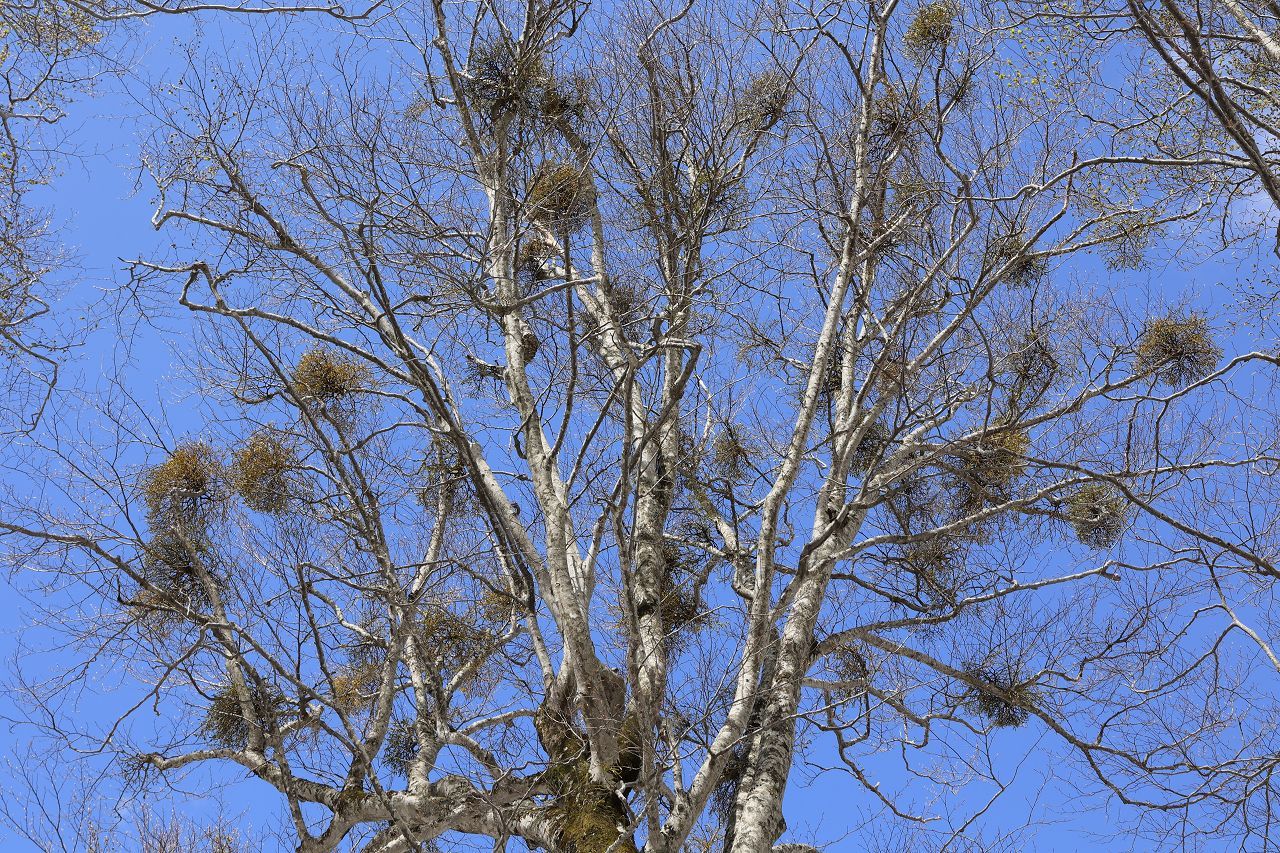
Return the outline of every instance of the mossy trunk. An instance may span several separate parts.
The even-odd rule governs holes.
[[[617,790],[618,785],[592,780],[587,740],[562,715],[544,710],[535,719],[535,726],[544,749],[552,762],[542,777],[555,797],[547,812],[556,827],[557,850],[563,853],[601,853],[611,850],[621,853],[639,853],[629,830],[630,820],[625,802]]]
[[[623,853],[639,853],[628,831],[629,818],[622,798],[607,786],[590,780],[585,763],[581,763],[568,774],[574,781],[557,798],[551,809],[556,820],[559,849],[565,853],[602,853],[611,849]]]

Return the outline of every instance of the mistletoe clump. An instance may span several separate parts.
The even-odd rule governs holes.
[[[1114,546],[1120,539],[1125,529],[1129,512],[1129,503],[1117,489],[1104,483],[1089,483],[1079,489],[1066,500],[1066,518],[1072,526],[1078,540],[1087,546],[1096,550],[1103,550]]]
[[[827,402],[832,402],[838,397],[843,387],[843,347],[837,345],[832,347],[825,360],[820,376],[818,390],[819,398]]]
[[[271,432],[262,432],[252,436],[243,448],[236,453],[231,470],[231,485],[250,509],[269,514],[276,514],[284,511],[288,505],[292,490],[291,472],[296,466],[296,459],[291,447]]]
[[[954,5],[946,0],[937,0],[918,8],[903,36],[903,41],[909,54],[917,60],[946,47],[952,37],[956,12]]]
[[[987,247],[986,266],[994,274],[998,274],[1001,280],[1013,287],[1030,287],[1039,281],[1048,271],[1048,262],[1044,256],[1032,251],[1030,244],[1022,233],[1009,233],[997,237],[991,240]]]
[[[632,326],[637,325],[647,314],[645,283],[634,275],[622,275],[620,276],[611,276],[605,284],[604,294],[611,312],[625,332]]]
[[[761,133],[771,128],[784,118],[792,93],[792,83],[787,74],[777,70],[768,70],[751,79],[739,96],[735,116],[738,123],[755,133]]]
[[[1013,378],[1012,389],[1012,397],[1017,401],[1025,394],[1038,395],[1044,393],[1060,374],[1061,366],[1050,342],[1042,332],[1033,330],[1025,335],[1005,359],[1006,368]]]
[[[185,621],[210,608],[213,600],[212,587],[220,587],[221,579],[213,570],[210,558],[211,545],[201,531],[171,528],[158,530],[141,548],[141,582],[127,605],[134,619],[157,638],[166,638]]]
[[[734,806],[741,781],[748,764],[745,747],[740,745],[731,751],[721,773],[720,779],[714,790],[709,804],[710,810],[722,826],[728,825],[733,820]]]
[[[1025,430],[1013,427],[1000,427],[991,431],[974,446],[967,449],[956,457],[961,493],[961,504],[966,509],[973,510],[989,497],[1004,495],[1018,478],[1025,472],[1027,463],[1025,455],[1030,445],[1030,438]]]
[[[545,267],[545,262],[554,257],[557,249],[553,243],[535,237],[522,242],[517,250],[515,257],[515,265],[516,273],[527,287],[545,279],[547,275]]]
[[[858,473],[865,473],[880,459],[892,441],[892,431],[884,422],[876,420],[867,426],[851,458],[851,469]]]
[[[1025,455],[1030,445],[1030,438],[1026,430],[1008,426],[989,436],[984,440],[984,449],[989,453],[984,460],[985,478],[991,483],[1006,486],[1022,474],[1026,467]]]
[[[1158,319],[1149,323],[1139,342],[1136,355],[1138,372],[1150,373],[1163,383],[1173,387],[1181,387],[1206,376],[1214,370],[1222,356],[1222,351],[1215,345],[1207,321],[1204,317],[1194,315],[1185,319],[1171,318]]]
[[[670,584],[663,592],[660,605],[664,624],[669,631],[678,631],[697,632],[705,623],[708,615],[698,590],[689,583]]]
[[[217,582],[208,560],[211,549],[208,533],[209,511],[220,496],[219,482],[223,476],[222,466],[216,454],[203,442],[180,444],[165,462],[149,469],[142,478],[141,490],[152,534],[140,549],[141,585],[131,604],[136,615],[150,627],[165,634],[180,617],[209,607],[213,600],[209,584]]]
[[[860,650],[853,645],[847,644],[838,647],[829,657],[827,667],[832,679],[840,683],[840,687],[835,687],[831,691],[836,698],[845,701],[864,694],[870,678],[870,669],[866,659]]]
[[[595,199],[594,185],[590,174],[585,168],[565,162],[546,161],[537,168],[530,183],[526,199],[526,207],[530,220],[557,234],[570,233],[583,227],[588,223]]]
[[[217,484],[222,474],[221,463],[212,449],[201,441],[179,445],[165,462],[148,470],[142,480],[142,493],[153,528],[165,528],[192,525],[202,520],[209,505],[218,498]]]
[[[211,602],[211,596],[200,576],[199,566],[206,559],[210,547],[208,541],[197,533],[181,530],[165,529],[156,533],[143,548],[142,561],[142,576],[150,588],[144,587],[139,599],[159,609],[176,609],[182,611],[207,608]]]
[[[240,694],[232,683],[222,685],[214,694],[201,728],[204,735],[213,743],[232,749],[244,749],[249,742],[251,734],[259,732],[266,733],[274,729],[284,710],[286,698],[277,688],[262,684],[247,685],[248,697],[247,703],[241,701]]]
[[[442,605],[436,604],[424,607],[420,616],[422,629],[428,641],[426,645],[436,653],[438,662],[443,672],[454,673],[476,660],[488,657],[491,652],[494,638],[490,632]]]
[[[751,468],[754,460],[762,454],[762,450],[745,435],[742,428],[728,425],[712,440],[710,459],[714,475],[732,482],[739,481]]]
[[[367,387],[370,380],[368,369],[354,358],[324,347],[318,347],[307,351],[301,356],[291,379],[293,388],[301,398],[326,403],[346,398]]]
[[[407,777],[413,761],[416,757],[419,749],[419,742],[414,723],[406,718],[394,721],[389,725],[383,749],[383,762],[395,773]]]
[[[545,121],[554,122],[582,119],[587,113],[592,85],[591,77],[581,74],[571,74],[563,77],[549,73],[543,76],[538,105],[539,116]]]
[[[373,660],[360,660],[343,667],[331,677],[331,702],[335,708],[345,713],[354,713],[371,705],[375,698],[381,674],[381,665]]]
[[[662,548],[662,579],[658,604],[664,622],[669,632],[669,645],[673,650],[678,646],[681,634],[695,633],[707,626],[710,616],[703,603],[700,586],[697,580],[700,573],[697,558],[693,549],[684,549],[670,541],[664,541]]]
[[[1034,707],[1037,696],[1033,683],[1022,679],[1015,665],[999,665],[990,667],[977,667],[966,670],[966,674],[977,684],[970,686],[970,704],[974,711],[985,718],[995,727],[1019,727],[1026,723]]]
[[[509,591],[492,586],[486,584],[482,587],[475,603],[474,611],[479,619],[491,625],[504,625],[508,623],[518,602]]]
[[[882,398],[890,399],[902,396],[908,387],[908,376],[911,371],[911,355],[901,343],[885,350],[876,358],[871,370],[871,383],[877,394]]]
[[[960,596],[958,570],[964,559],[964,554],[960,545],[951,538],[943,536],[935,536],[908,544],[903,553],[903,565],[916,577],[917,591],[932,607],[943,608],[955,606]]]
[[[924,108],[919,99],[911,93],[899,88],[887,86],[878,92],[869,105],[870,116],[874,129],[887,138],[894,139],[910,134],[923,112]]]
[[[506,39],[495,38],[479,40],[472,50],[466,68],[463,89],[472,105],[492,113],[519,104],[527,93],[539,86],[546,79],[546,72],[540,57],[532,52],[518,53],[514,44]]]
[[[532,49],[518,50],[517,45],[508,39],[498,37],[479,40],[472,49],[463,76],[463,92],[470,104],[486,122],[494,122],[504,116],[514,116],[517,120],[539,124],[553,124],[581,119],[587,112],[592,79],[582,74],[556,75],[545,63],[540,53]]]

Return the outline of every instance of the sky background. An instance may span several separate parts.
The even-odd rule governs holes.
[[[173,381],[173,356],[161,333],[144,326],[133,328],[129,352],[119,350],[116,318],[107,312],[112,292],[127,280],[122,259],[164,253],[167,239],[152,228],[154,189],[139,168],[139,145],[147,129],[135,119],[146,96],[146,82],[105,79],[93,97],[81,97],[72,106],[64,128],[76,149],[51,185],[35,198],[48,209],[75,262],[76,271],[66,276],[67,291],[55,307],[65,316],[94,318],[98,329],[74,355],[63,379],[66,387],[92,386],[124,361],[135,388],[165,411],[178,433],[185,422],[194,433],[200,428],[183,405],[178,384]],[[1110,829],[1118,815],[1095,809],[1075,814],[1066,799],[1071,793],[1058,785],[1042,790],[1041,779],[1052,768],[1056,747],[1033,722],[1023,730],[1005,730],[995,737],[996,759],[1011,768],[1024,757],[1013,794],[1000,801],[990,814],[994,823],[1013,828],[1030,812],[1049,817],[1034,805],[1038,796],[1055,804],[1059,822],[1039,824],[1028,833],[1029,851],[1156,850],[1137,839],[1114,836]],[[798,771],[786,809],[792,839],[831,842],[831,851],[854,851],[859,844],[838,840],[843,827],[852,827],[869,804],[868,794],[837,771],[814,773]],[[134,75],[144,81],[163,80],[182,71],[192,41],[235,46],[238,26],[188,18],[149,20],[130,60]],[[1235,298],[1223,285],[1233,279],[1233,270],[1219,262],[1189,272],[1173,264],[1129,275],[1137,280],[1125,283],[1165,294],[1190,293],[1198,304],[1222,306]],[[12,675],[12,664],[48,638],[30,630],[32,607],[12,584],[0,596],[0,655]],[[24,756],[31,734],[11,693],[0,693],[0,748],[11,775]],[[275,792],[254,779],[224,789],[227,812],[245,815],[250,823],[266,819],[262,806],[275,807]],[[109,710],[123,706],[130,696],[102,683],[72,714],[105,719]],[[224,779],[193,776],[186,784],[195,791],[240,778],[234,773]],[[0,828],[0,851],[35,849]],[[311,34],[316,52],[333,49],[323,30],[331,25],[320,25]],[[214,806],[206,802],[197,807],[209,814]],[[44,659],[55,665],[60,658],[55,654]],[[1073,274],[1089,275],[1086,267]],[[180,329],[181,318],[169,330]]]

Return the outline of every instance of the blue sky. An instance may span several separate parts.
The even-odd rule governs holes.
[[[68,278],[68,290],[56,307],[68,316],[96,316],[100,328],[74,356],[65,380],[69,387],[92,384],[126,357],[115,346],[114,316],[104,313],[104,297],[126,281],[121,259],[165,252],[166,236],[151,228],[153,188],[138,168],[139,142],[146,129],[135,118],[145,86],[104,79],[96,96],[79,99],[73,106],[66,126],[80,149],[77,156],[67,161],[53,184],[36,199],[49,208],[80,268]],[[825,772],[806,782],[803,769],[796,775],[786,817],[798,840],[832,841],[870,805],[866,792],[839,772]],[[185,425],[194,432],[200,426],[182,404],[172,377],[172,341],[181,341],[181,319],[174,319],[166,334],[140,325],[127,355],[129,376],[142,397],[156,400],[179,433]],[[996,823],[1013,826],[1025,819],[1030,801],[1041,793],[1038,780],[1052,766],[1057,745],[1033,724],[1024,730],[1001,732],[995,740],[997,759],[1011,771],[1020,763],[1017,788],[992,811]],[[235,29],[182,17],[148,21],[145,37],[140,39],[136,71],[143,79],[158,79],[180,72],[193,30],[208,26],[204,38],[234,46]],[[1030,849],[1045,851],[1155,849],[1135,840],[1110,837],[1114,813],[1094,809],[1074,815],[1069,811],[1029,831]],[[1141,273],[1134,283],[1166,295],[1190,291],[1202,303],[1230,300],[1217,283],[1231,278],[1232,269],[1211,265],[1189,273],[1173,266]],[[28,626],[30,610],[14,589],[0,597],[0,657],[9,662],[19,650],[18,637]],[[265,812],[258,797],[269,790],[265,784],[251,780],[226,791],[230,812],[244,812],[251,823]],[[12,725],[0,728],[0,747],[7,756],[20,755],[30,736],[28,728]],[[108,691],[86,702],[76,713],[99,715],[126,702],[128,697]],[[0,716],[8,720],[22,717],[10,695],[0,693]],[[1067,790],[1053,785],[1043,792],[1044,801],[1061,802]],[[8,851],[25,849],[21,841],[0,834],[0,847]],[[831,850],[856,850],[852,842],[835,842]],[[315,49],[324,50],[330,46],[316,35]],[[34,633],[28,641],[39,644],[44,638]]]

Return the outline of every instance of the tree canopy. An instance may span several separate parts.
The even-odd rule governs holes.
[[[1270,5],[930,1],[926,3],[441,3],[416,5],[69,8],[99,25],[184,10],[236,17],[239,52],[193,43],[186,71],[140,98],[141,152],[164,248],[135,250],[107,296],[140,336],[170,346],[183,406],[158,410],[127,364],[96,389],[55,386],[38,422],[5,441],[0,527],[14,586],[35,593],[32,620],[56,654],[25,656],[18,673],[30,729],[64,758],[103,769],[90,788],[143,804],[136,835],[176,848],[333,850],[506,850],[785,853],[821,849],[1021,850],[1045,821],[1114,813],[1116,832],[1160,846],[1271,845],[1276,736],[1277,421],[1272,323],[1230,273],[1271,264],[1277,235]],[[155,816],[154,801],[187,810],[205,779],[237,780],[259,803],[241,822],[194,834]],[[109,849],[103,825],[64,830],[37,808],[52,788],[35,780],[2,809],[13,828],[47,849]],[[849,799],[813,833],[787,816],[826,790]],[[122,708],[83,703],[106,678]],[[1027,761],[1048,778],[1042,799],[1018,774]]]

